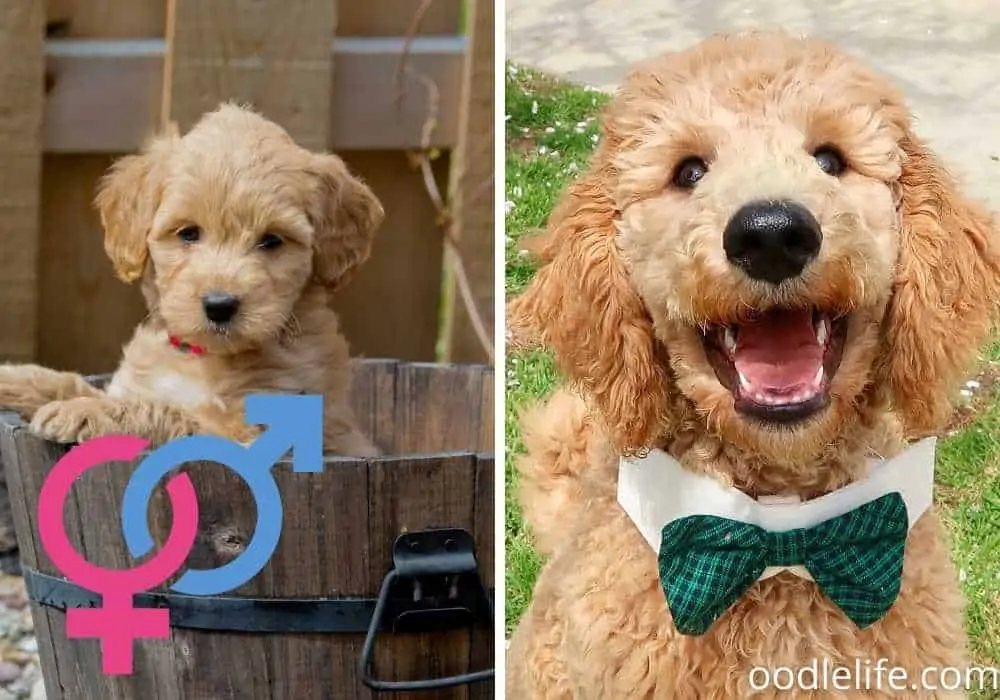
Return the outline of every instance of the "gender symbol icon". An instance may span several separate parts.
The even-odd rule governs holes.
[[[255,498],[257,515],[252,540],[238,557],[215,570],[188,569],[170,589],[188,595],[215,595],[238,587],[259,573],[272,556],[280,538],[284,508],[271,469],[291,449],[293,472],[322,472],[323,399],[321,395],[253,395],[245,398],[246,423],[270,426],[248,447],[216,436],[194,435],[168,443],[146,456],[133,473],[123,495],[122,528],[126,544],[133,557],[141,557],[153,550],[154,542],[147,525],[147,508],[157,483],[179,465],[194,461],[217,461],[238,474],[247,484]],[[170,477],[165,486],[172,507],[172,527],[161,549],[141,565],[125,570],[106,569],[87,562],[70,543],[62,517],[63,505],[75,480],[92,468],[108,461],[133,461],[150,443],[138,437],[108,436],[93,439],[73,448],[53,467],[40,491],[38,516],[40,541],[55,566],[73,583],[102,595],[101,607],[67,610],[67,636],[71,638],[95,638],[101,641],[104,674],[130,674],[133,670],[133,641],[142,638],[169,638],[169,609],[134,608],[134,595],[161,584],[182,567],[195,542],[198,526],[198,502],[192,481],[184,472]]]

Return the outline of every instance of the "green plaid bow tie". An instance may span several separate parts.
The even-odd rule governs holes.
[[[881,618],[893,604],[900,589],[905,541],[908,531],[908,520],[905,502],[899,493],[888,493],[849,512],[808,528],[779,532],[769,532],[757,526],[717,516],[707,515],[688,516],[669,523],[663,528],[659,559],[660,578],[676,628],[683,634],[701,635],[757,581],[766,567],[804,565],[825,594],[859,627],[864,628]]]

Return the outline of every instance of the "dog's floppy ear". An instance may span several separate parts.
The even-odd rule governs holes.
[[[551,216],[542,251],[537,251],[544,263],[524,292],[509,302],[507,309],[508,325],[513,336],[527,342],[535,341],[552,348],[562,370],[594,400],[620,450],[630,451],[650,446],[668,425],[673,386],[669,378],[665,353],[656,341],[650,317],[630,283],[626,264],[617,247],[615,223],[617,212],[607,186],[607,177],[600,164],[604,160],[602,147],[590,172],[570,186]]]
[[[931,151],[908,130],[901,144],[904,154],[901,178],[900,223],[900,247],[894,291],[886,318],[880,379],[888,388],[894,405],[911,437],[937,430],[950,414],[950,394],[969,369],[992,326],[1000,292],[1000,247],[995,222],[985,211],[959,194],[955,183]]]
[[[133,282],[142,276],[148,259],[147,239],[162,195],[165,164],[169,150],[177,136],[175,129],[171,130],[150,142],[140,153],[124,157],[115,162],[108,173],[100,181],[95,201],[102,222],[105,249],[113,264],[117,276],[125,282]]]
[[[342,284],[353,269],[368,258],[375,232],[384,218],[384,210],[379,200],[365,183],[353,175],[338,156],[331,154],[314,155],[313,171],[319,180],[318,195],[311,212],[311,218],[315,230],[314,251],[314,277],[324,285],[333,289]]]

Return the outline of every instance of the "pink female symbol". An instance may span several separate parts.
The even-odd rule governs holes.
[[[134,595],[160,584],[180,568],[194,545],[198,520],[198,503],[192,482],[185,473],[175,476],[165,485],[172,507],[172,527],[164,545],[158,553],[143,564],[127,570],[108,569],[88,563],[70,544],[63,519],[63,507],[74,481],[91,468],[110,461],[131,461],[149,446],[149,442],[140,438],[125,436],[107,436],[97,438],[73,448],[53,467],[40,491],[38,514],[41,543],[54,565],[71,581],[102,596],[102,606],[94,609],[71,609],[67,611],[67,637],[72,638],[95,638],[101,641],[104,674],[129,674],[133,672],[133,641],[140,638],[164,639],[170,636],[169,610],[134,607]]]

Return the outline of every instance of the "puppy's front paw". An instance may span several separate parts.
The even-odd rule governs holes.
[[[69,443],[82,442],[99,436],[123,433],[119,418],[115,415],[109,403],[97,397],[77,397],[71,399],[51,402],[41,407],[35,414],[30,425],[31,430],[41,437],[59,443]]]
[[[263,432],[263,427],[255,425],[245,425],[241,423],[235,424],[222,424],[210,423],[205,425],[205,432],[211,434],[221,437],[236,443],[244,447],[250,447]]]
[[[263,426],[245,424],[243,411],[241,406],[239,410],[203,410],[197,417],[199,432],[222,437],[246,447],[253,443],[264,430]]]
[[[0,410],[11,410],[23,413],[23,408],[26,402],[30,402],[31,395],[35,393],[26,372],[23,368],[15,365],[0,365]]]
[[[256,425],[246,425],[240,422],[226,424],[216,423],[211,423],[206,426],[206,431],[213,434],[220,436],[237,443],[245,447],[249,447],[263,432],[263,427]]]

